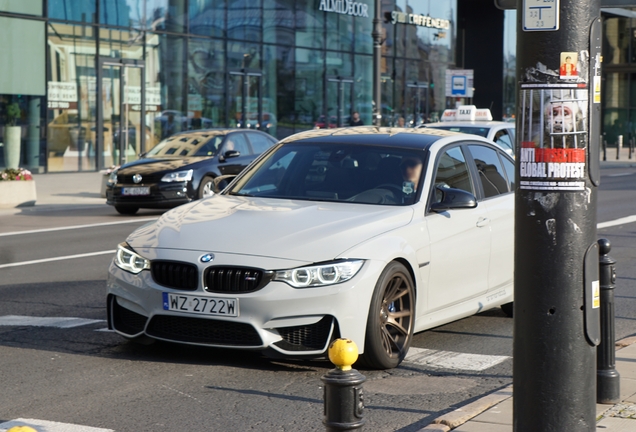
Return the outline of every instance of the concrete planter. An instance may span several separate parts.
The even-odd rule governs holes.
[[[20,161],[21,139],[21,126],[5,126],[4,147],[5,164],[7,168],[17,169],[19,165]]]
[[[19,181],[0,181],[0,208],[9,208],[31,206],[35,205],[36,199],[36,187],[35,180]]]

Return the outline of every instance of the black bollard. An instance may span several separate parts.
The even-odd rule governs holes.
[[[607,141],[605,140],[602,141],[603,153],[603,161],[606,161],[607,159]]]
[[[629,148],[628,159],[632,159],[632,155],[634,148],[634,143],[635,139],[633,137],[629,142]]]
[[[604,404],[612,404],[620,402],[620,376],[615,367],[615,306],[614,293],[616,277],[615,265],[616,261],[608,255],[611,249],[610,241],[606,239],[599,239],[599,260],[601,335],[601,342],[597,348],[597,403]]]
[[[364,405],[362,384],[366,381],[366,377],[350,366],[357,360],[358,352],[356,344],[348,339],[337,339],[329,346],[329,359],[337,366],[321,378],[324,385],[324,417],[323,422],[328,432],[361,430],[365,422],[363,415]]]

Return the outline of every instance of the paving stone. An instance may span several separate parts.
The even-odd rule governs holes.
[[[509,398],[501,402],[487,410],[473,419],[472,421],[475,421],[485,423],[490,423],[506,425],[512,425],[513,417],[513,398]]]
[[[453,432],[512,432],[512,425],[505,425],[489,423],[484,423],[471,421],[453,430]]]
[[[483,397],[476,401],[455,410],[435,419],[433,423],[445,424],[452,428],[459,426],[493,406],[512,396],[512,385]]]
[[[601,432],[605,431],[610,432],[634,432],[636,429],[636,420],[632,419],[617,418],[613,417],[603,418],[598,424],[597,422],[597,432]]]
[[[440,424],[431,424],[420,430],[417,432],[448,432],[451,430],[448,426]]]

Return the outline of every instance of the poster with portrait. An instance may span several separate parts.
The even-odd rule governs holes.
[[[577,79],[579,75],[578,70],[578,52],[561,52],[560,57],[560,61],[559,74],[560,78],[568,80],[573,79]]]
[[[521,129],[519,130],[521,146],[520,153],[520,188],[541,191],[555,190],[562,191],[579,191],[585,189],[586,157],[588,134],[588,89],[568,88],[539,88],[521,90],[520,103]]]

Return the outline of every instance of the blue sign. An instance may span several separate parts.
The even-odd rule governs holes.
[[[466,96],[467,80],[467,76],[456,75],[452,76],[451,83],[451,91],[452,95],[457,96]]]

